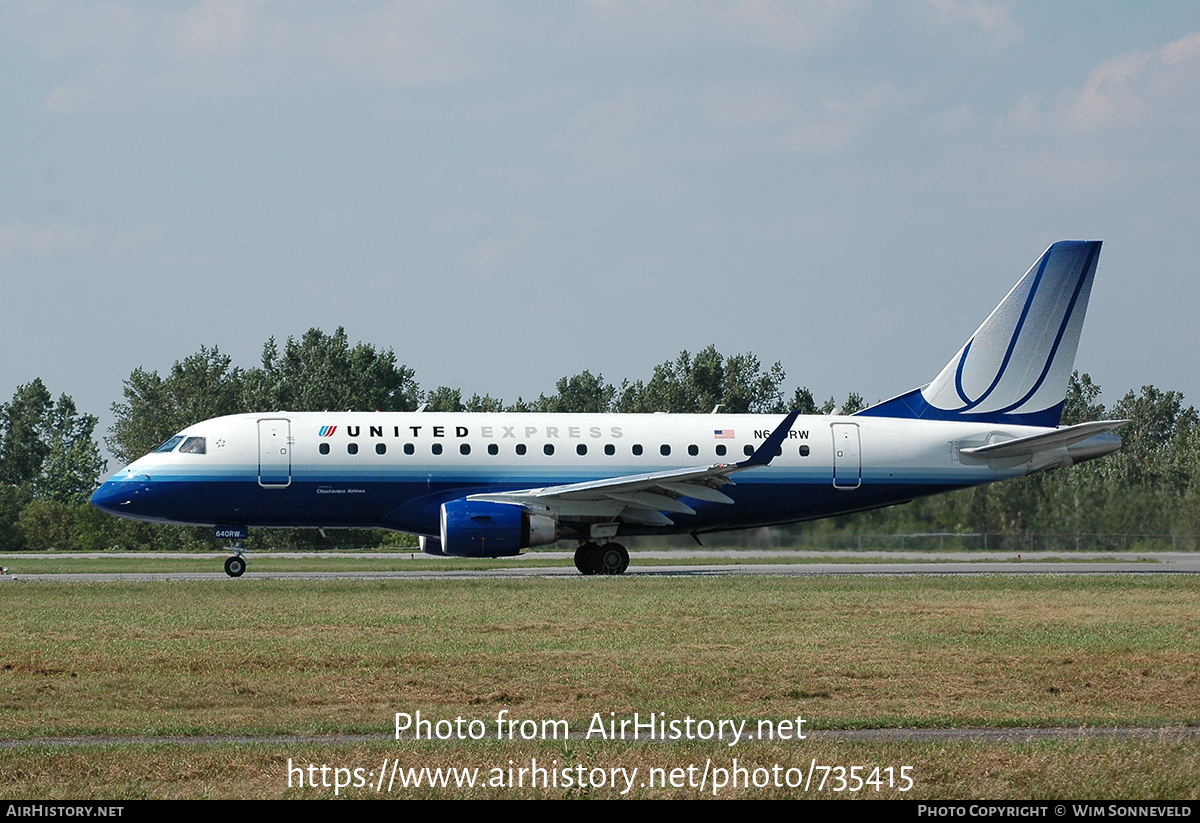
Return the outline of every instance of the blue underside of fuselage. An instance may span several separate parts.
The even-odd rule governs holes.
[[[158,478],[154,480],[114,479],[104,484],[92,498],[95,506],[121,517],[166,523],[204,525],[241,525],[271,528],[382,528],[434,536],[439,530],[441,504],[470,495],[537,488],[528,476],[509,483],[483,482],[466,477],[439,479],[348,478],[340,481],[292,479],[285,488],[264,488],[257,479],[203,478]],[[683,498],[697,513],[693,515],[668,513],[675,526],[622,525],[621,534],[657,534],[733,530],[802,521],[886,506],[963,487],[964,483],[948,483],[944,477],[902,479],[893,475],[873,481],[866,477],[857,489],[836,489],[827,477],[745,481],[721,490],[736,501],[732,506]],[[542,485],[563,481],[560,476]]]

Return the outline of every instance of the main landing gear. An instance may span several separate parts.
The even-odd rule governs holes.
[[[575,553],[574,560],[577,568],[583,575],[619,575],[625,572],[629,564],[629,556],[625,546],[612,542],[599,543],[589,542],[579,546]]]

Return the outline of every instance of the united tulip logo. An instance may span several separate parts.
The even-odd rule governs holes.
[[[319,437],[327,437],[332,436],[335,432],[338,426],[322,426],[319,430]]]

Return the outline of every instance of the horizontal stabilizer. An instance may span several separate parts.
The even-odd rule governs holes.
[[[1126,424],[1128,420],[1095,421],[1059,429],[1049,432],[981,446],[961,448],[960,454],[990,459],[1027,457],[1044,452],[1065,448]]]

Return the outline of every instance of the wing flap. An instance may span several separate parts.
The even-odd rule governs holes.
[[[657,483],[658,487],[677,495],[707,502],[725,504],[733,504],[734,500],[711,486],[685,482],[661,481]],[[731,485],[733,481],[726,478],[718,478]]]
[[[634,494],[611,493],[607,495],[614,500],[625,503],[635,508],[653,511],[667,511],[685,514],[696,514],[695,509],[673,497],[649,492],[639,492]]]

